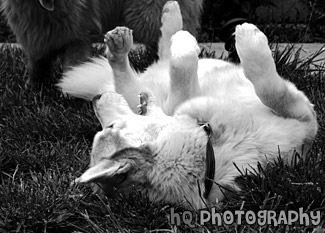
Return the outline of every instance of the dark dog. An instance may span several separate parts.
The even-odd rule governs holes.
[[[18,41],[21,45],[28,59],[29,76],[28,83],[35,87],[42,83],[48,81],[51,73],[51,63],[58,54],[63,54],[64,68],[76,65],[85,60],[89,57],[90,44],[101,38],[103,34],[119,25],[124,25],[133,30],[135,41],[142,43],[156,50],[161,27],[160,17],[162,9],[167,0],[108,0],[5,0],[1,0],[1,7],[4,14]],[[203,0],[179,0],[184,22],[184,28],[195,35],[199,25],[200,18]]]

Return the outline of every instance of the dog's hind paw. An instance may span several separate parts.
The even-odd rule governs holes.
[[[275,64],[272,55],[268,42],[267,38],[264,33],[259,30],[255,25],[246,23],[236,27],[235,35],[236,45],[236,49],[242,66],[246,77],[255,85],[255,88],[262,88],[264,84],[258,83],[262,79],[270,79],[273,77],[277,77]]]
[[[244,24],[236,26],[235,36],[236,44],[236,49],[240,58],[241,62],[252,62],[263,63],[265,58],[272,57],[271,51],[268,44],[268,40],[264,33],[259,30],[254,24],[245,23]]]
[[[117,57],[126,56],[131,49],[133,45],[133,37],[132,30],[128,28],[124,27],[116,27],[116,28],[106,33],[104,40],[104,41],[107,45],[112,55]]]

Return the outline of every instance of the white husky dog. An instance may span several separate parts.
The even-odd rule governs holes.
[[[240,66],[215,59],[198,59],[199,47],[194,37],[186,31],[182,31],[182,20],[177,1],[166,3],[162,16],[162,36],[159,43],[160,60],[141,74],[136,74],[130,67],[127,55],[132,45],[132,31],[126,28],[117,28],[106,35],[106,41],[110,50],[109,63],[103,57],[70,70],[60,85],[63,90],[73,95],[90,99],[99,94],[93,101],[95,112],[103,128],[94,138],[89,169],[76,179],[76,183],[98,183],[101,191],[110,194],[114,187],[126,194],[136,188],[146,191],[152,201],[161,201],[180,204],[198,209],[222,200],[228,189],[237,191],[241,189],[234,179],[242,172],[256,167],[258,163],[265,164],[274,160],[279,154],[279,149],[284,159],[290,161],[294,151],[311,142],[317,133],[317,121],[312,105],[304,94],[291,83],[278,76],[266,36],[258,28],[251,24],[244,24],[236,27],[235,35],[237,51],[241,61]],[[143,115],[136,114],[139,104],[138,93],[146,93],[141,95]],[[207,190],[207,173],[213,174],[213,182]],[[209,123],[203,127],[198,123]],[[208,154],[214,156],[211,162]],[[214,165],[212,173],[210,163]]]

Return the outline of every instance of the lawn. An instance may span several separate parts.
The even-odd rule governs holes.
[[[246,222],[217,226],[210,222],[203,225],[193,220],[193,228],[184,222],[179,226],[173,226],[169,219],[172,208],[176,208],[175,212],[181,214],[184,210],[180,207],[168,205],[168,203],[151,203],[145,195],[135,191],[130,197],[119,195],[116,199],[102,198],[94,195],[88,186],[70,186],[71,182],[87,168],[89,161],[89,155],[93,137],[100,127],[89,102],[65,97],[52,86],[47,86],[38,92],[25,88],[26,70],[25,59],[20,49],[4,46],[0,52],[0,163],[0,232],[149,232],[312,232],[316,226],[294,223],[290,226],[283,224],[277,226]],[[310,68],[314,58],[300,60],[289,46],[283,53],[274,47],[274,55],[279,73],[296,84],[310,99],[315,105],[319,123],[319,132],[310,151],[305,151],[306,160],[299,160],[300,155],[296,155],[290,166],[283,164],[281,158],[254,174],[244,174],[237,180],[243,185],[243,192],[234,194],[218,206],[217,210],[221,213],[227,210],[234,212],[240,210],[257,212],[261,210],[271,210],[277,213],[282,210],[298,211],[301,207],[307,213],[319,211],[321,215],[320,226],[325,227],[325,66]],[[135,56],[136,64],[141,64],[141,56]],[[59,76],[57,66],[53,79],[56,80]],[[205,51],[203,56],[212,56],[213,52]],[[200,213],[192,211],[197,217]]]

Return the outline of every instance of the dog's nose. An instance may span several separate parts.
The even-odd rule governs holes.
[[[98,100],[101,98],[102,94],[100,94],[96,95],[93,99],[92,102],[94,105],[97,101]]]

